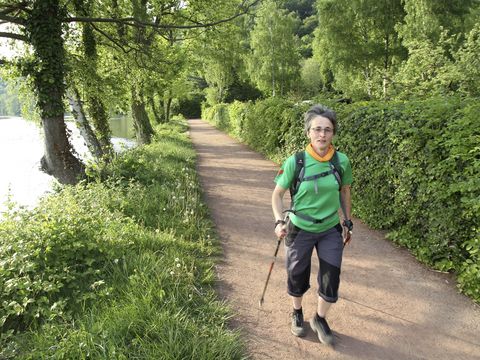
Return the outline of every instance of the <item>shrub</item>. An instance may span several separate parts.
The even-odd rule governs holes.
[[[78,187],[64,189],[60,194],[47,198],[35,210],[11,212],[0,224],[0,237],[2,241],[0,245],[0,281],[3,285],[0,289],[0,298],[2,305],[0,309],[0,322],[3,332],[11,330],[20,330],[36,326],[46,320],[51,320],[57,317],[67,318],[88,301],[105,294],[109,286],[105,282],[106,271],[113,259],[117,259],[126,252],[135,237],[136,225],[129,219],[116,216],[116,214],[96,205],[93,199],[99,195],[98,189],[91,188],[87,191],[93,192],[91,199],[79,196]]]

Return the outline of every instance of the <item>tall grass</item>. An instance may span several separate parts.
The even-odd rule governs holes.
[[[0,301],[7,306],[0,311],[2,328],[0,359],[242,359],[247,357],[238,333],[228,328],[231,310],[217,299],[214,289],[214,261],[219,249],[205,205],[202,201],[195,169],[195,154],[185,132],[185,122],[176,122],[156,128],[157,136],[152,144],[129,151],[98,173],[92,168],[90,182],[62,189],[58,194],[48,197],[33,211],[18,210],[10,212],[0,224]]]

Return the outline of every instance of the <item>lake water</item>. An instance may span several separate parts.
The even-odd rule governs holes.
[[[43,137],[41,128],[36,124],[18,117],[0,117],[0,213],[6,210],[5,202],[9,196],[15,202],[19,205],[31,208],[36,205],[41,196],[47,193],[51,190],[54,178],[39,170],[40,160],[43,155]],[[132,122],[131,118],[124,117],[110,120],[112,132],[112,142],[116,152],[134,146],[135,142],[131,139],[134,135]],[[72,141],[75,149],[85,160],[90,157],[88,150],[74,123],[67,120],[67,126],[72,132]]]

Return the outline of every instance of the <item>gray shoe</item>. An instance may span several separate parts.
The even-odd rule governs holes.
[[[311,327],[313,331],[317,334],[320,341],[322,343],[326,345],[333,345],[334,341],[334,337],[332,332],[327,322],[324,318],[319,318],[316,314],[313,319],[310,322]]]
[[[291,321],[292,319],[291,326],[291,330],[292,334],[298,337],[303,337],[306,335],[306,331],[304,327],[304,324],[303,313],[299,313],[293,312],[291,316]]]

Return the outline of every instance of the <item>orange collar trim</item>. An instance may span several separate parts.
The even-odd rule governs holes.
[[[311,143],[306,147],[305,151],[318,161],[322,162],[326,162],[331,160],[335,152],[335,149],[331,143],[325,156],[320,156],[314,149]]]

